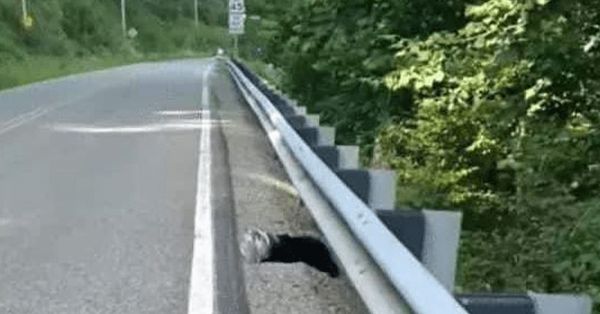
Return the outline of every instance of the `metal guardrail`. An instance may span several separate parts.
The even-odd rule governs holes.
[[[240,92],[260,123],[288,176],[328,243],[339,263],[344,268],[346,276],[350,279],[365,305],[371,313],[386,314],[404,314],[412,312],[400,297],[396,290],[390,285],[386,277],[379,269],[368,254],[347,228],[345,223],[339,216],[336,211],[321,194],[318,188],[311,180],[289,150],[278,132],[263,111],[258,103],[241,84],[237,77],[233,75],[233,79],[239,88]]]
[[[306,142],[302,139],[272,102],[256,85],[257,78],[232,62],[228,62],[230,68],[237,81],[257,103],[291,153],[330,204],[334,207],[354,236],[361,244],[387,278],[390,283],[408,306],[413,313],[432,314],[463,314],[467,312],[454,297],[409,251],[388,229],[371,209],[320,159]]]

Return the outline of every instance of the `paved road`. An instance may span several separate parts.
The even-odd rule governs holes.
[[[296,216],[307,217],[304,211],[279,219],[277,213],[303,210],[292,206],[296,197],[285,186],[285,178],[256,122],[240,100],[222,66],[214,59],[141,64],[75,76],[0,92],[0,313],[189,313],[208,313],[213,310],[220,313],[268,313],[285,310],[289,313],[342,312],[345,305],[358,303],[355,293],[344,280],[332,281],[298,265],[288,265],[270,269],[265,275],[257,277],[258,268],[241,267],[236,247],[237,229],[258,225],[280,231],[293,230]],[[359,304],[347,313],[363,313]],[[318,305],[306,308],[306,300]],[[315,229],[310,223],[302,230]]]

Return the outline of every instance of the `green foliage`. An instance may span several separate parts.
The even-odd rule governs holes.
[[[85,72],[138,61],[141,59],[127,56],[116,57],[114,56],[80,58],[72,60],[51,56],[39,56],[37,57],[28,57],[17,62],[7,62],[2,65],[2,71],[0,74],[0,90],[42,80],[53,78],[58,76],[81,72]]]
[[[413,96],[416,113],[409,119],[388,125],[378,138],[381,159],[400,171],[399,193],[405,202],[418,206],[443,206],[463,209],[465,213],[463,259],[461,270],[462,284],[467,289],[496,289],[558,291],[589,291],[599,302],[597,261],[600,254],[597,223],[600,219],[598,165],[600,137],[599,129],[600,73],[598,53],[582,48],[594,33],[593,23],[598,21],[592,2],[554,1],[550,3],[529,1],[491,0],[467,9],[469,23],[456,32],[439,32],[425,39],[405,39],[397,43],[396,69],[385,78],[386,85],[394,90],[404,90]]]
[[[415,36],[429,33],[443,26],[452,25],[456,27],[462,23],[462,1],[447,2],[415,1],[329,1],[286,1],[278,6],[264,6],[260,14],[267,15],[266,32],[269,38],[267,59],[278,65],[288,74],[284,83],[287,89],[312,110],[320,112],[324,121],[337,127],[338,139],[341,143],[360,143],[365,147],[370,147],[380,124],[391,116],[403,113],[410,108],[389,105],[401,102],[405,96],[401,93],[391,93],[378,79],[392,69],[393,52],[389,46],[400,36]],[[431,15],[432,19],[421,19],[426,15]],[[252,8],[252,1],[247,5]]]
[[[186,0],[163,1],[153,0],[128,1],[127,12],[128,28],[135,29],[138,35],[133,38],[124,38],[121,27],[120,1],[114,0],[101,1],[87,0],[50,0],[29,2],[29,12],[34,21],[32,29],[25,29],[21,22],[20,2],[12,0],[0,0],[0,66],[9,61],[21,60],[29,56],[55,56],[67,58],[109,54],[126,54],[133,55],[153,53],[173,53],[179,51],[214,51],[218,47],[226,47],[229,43],[224,24],[226,17],[225,0],[202,1],[200,8],[200,23],[197,28],[193,22],[193,2]]]
[[[143,55],[113,54],[80,57],[73,59],[66,59],[62,57],[52,56],[30,56],[15,62],[6,62],[1,65],[0,80],[0,90],[17,86],[45,80],[67,75],[86,72],[138,62],[147,61],[154,61],[181,58],[200,58],[207,57],[212,54],[200,52],[196,53],[186,51],[171,53],[152,53]]]
[[[117,25],[121,22],[116,15],[110,13],[117,12],[118,7],[108,2],[106,5],[93,5],[93,0],[69,0],[62,3],[62,16],[60,16],[60,26],[66,37],[72,41],[76,42],[82,51],[80,52],[93,52],[99,50],[116,50],[121,45],[123,40],[121,35],[119,29],[113,26],[105,27],[108,25]]]
[[[22,26],[20,1],[10,0],[0,0],[0,89],[65,74],[98,68],[99,67],[149,59],[156,55],[167,56],[196,55],[200,52],[213,52],[219,47],[227,47],[229,43],[228,36],[224,27],[226,16],[226,0],[200,1],[200,23],[196,26],[193,20],[193,2],[186,0],[176,0],[168,1],[150,0],[128,1],[127,13],[128,27],[138,33],[134,38],[124,38],[121,27],[120,0],[57,0],[29,1],[29,13],[33,18],[33,27],[26,29]]]
[[[399,176],[397,192],[401,204],[420,208],[457,208],[465,213],[459,277],[460,290],[512,291],[587,292],[600,302],[600,233],[600,162],[600,11],[597,0],[485,0],[466,4],[460,1],[315,0],[287,3],[280,7],[264,9],[269,18],[273,19],[269,43],[268,58],[284,70],[283,86],[312,110],[321,113],[325,121],[338,127],[342,142],[357,142],[368,152],[363,159],[373,165],[395,168]]]

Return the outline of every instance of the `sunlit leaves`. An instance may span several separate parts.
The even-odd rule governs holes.
[[[403,205],[446,209],[459,208],[465,213],[461,287],[494,290],[587,291],[600,300],[600,291],[591,287],[598,276],[588,254],[593,251],[600,257],[600,247],[595,246],[600,213],[596,203],[600,202],[600,167],[596,167],[600,150],[600,34],[598,0],[489,0],[474,2],[466,8],[463,1],[389,0],[366,1],[316,0],[296,4],[280,21],[278,34],[272,43],[271,58],[287,72],[286,87],[314,111],[322,114],[325,121],[338,127],[341,142],[359,142],[366,152],[362,160],[396,169],[398,174],[397,196]],[[576,239],[581,245],[577,248],[567,246]],[[574,223],[580,215],[587,218],[581,223]],[[561,278],[561,271],[570,275]]]
[[[465,210],[465,228],[495,243],[499,253],[494,258],[499,264],[510,255],[518,257],[510,262],[514,277],[499,278],[491,274],[504,268],[500,265],[487,264],[473,253],[476,247],[491,249],[469,236],[468,262],[492,272],[478,276],[470,267],[464,268],[467,285],[500,289],[504,287],[520,288],[523,281],[539,289],[553,290],[565,287],[585,287],[594,278],[585,251],[572,251],[562,257],[566,259],[583,259],[587,262],[558,265],[556,269],[568,269],[573,277],[565,282],[554,282],[556,274],[543,266],[544,271],[538,271],[531,265],[544,263],[551,268],[561,255],[543,253],[551,243],[567,243],[562,240],[546,242],[538,240],[536,232],[552,233],[570,224],[566,214],[578,212],[577,204],[588,204],[588,199],[598,199],[600,180],[591,176],[588,166],[600,152],[600,140],[598,112],[600,104],[600,70],[598,57],[591,53],[595,31],[587,31],[586,21],[593,21],[599,11],[592,5],[585,10],[574,10],[566,0],[555,7],[544,1],[490,0],[466,9],[471,22],[455,32],[438,32],[426,38],[400,39],[393,47],[397,50],[394,70],[383,80],[391,90],[408,90],[414,97],[415,115],[412,119],[386,129],[379,136],[378,149],[386,162],[399,170],[399,189],[406,202],[419,206],[432,204],[422,198],[427,194],[436,195],[434,203],[436,207],[451,206]],[[524,233],[512,233],[511,242],[491,236],[513,232],[510,224],[498,224],[501,220],[522,226]],[[536,248],[518,255],[510,245],[526,241]],[[579,235],[586,244],[595,241],[579,226]],[[556,212],[550,215],[561,218],[546,219],[550,208]],[[600,210],[593,215],[600,221]],[[583,21],[574,19],[573,15],[579,16]],[[422,195],[415,190],[428,191]],[[567,10],[571,18],[565,18]]]

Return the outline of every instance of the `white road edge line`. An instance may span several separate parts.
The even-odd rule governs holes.
[[[210,105],[209,88],[209,75],[212,70],[212,66],[204,71],[202,78],[201,114],[202,128],[200,141],[197,180],[197,188],[195,212],[194,235],[189,296],[188,301],[188,314],[213,314],[215,309],[214,295],[213,259],[214,253],[211,198],[212,194],[211,187],[211,150],[210,139],[212,124],[208,123],[211,117],[209,109]]]

